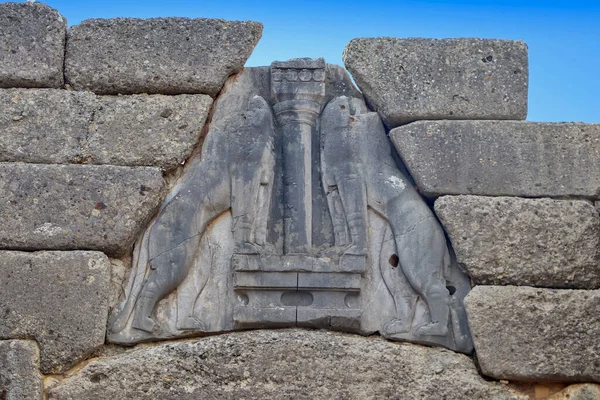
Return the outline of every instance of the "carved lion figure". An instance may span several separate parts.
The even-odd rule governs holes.
[[[200,157],[191,160],[184,174],[163,205],[158,214],[145,231],[134,253],[134,268],[146,272],[135,277],[128,297],[119,316],[112,325],[112,332],[121,332],[133,314],[132,327],[151,333],[156,325],[153,314],[158,302],[178,287],[187,275],[196,258],[201,236],[215,218],[230,209],[233,220],[232,229],[238,253],[256,253],[256,247],[264,244],[266,236],[266,219],[270,201],[274,167],[274,133],[273,118],[270,107],[262,97],[253,96],[244,112],[233,113],[228,119],[223,130],[212,129],[204,142]],[[189,315],[178,315],[177,324],[178,329],[202,328],[202,322]],[[203,276],[204,286],[210,275],[206,272]]]
[[[369,112],[362,99],[338,97],[329,102],[321,116],[322,154],[322,178],[333,223],[336,245],[345,248],[345,254],[365,255],[367,251],[368,229],[367,208],[374,210],[389,223],[394,237],[397,255],[401,269],[413,289],[426,302],[432,322],[417,328],[415,334],[425,336],[442,336],[448,333],[449,308],[450,298],[443,272],[450,266],[450,258],[443,231],[435,216],[410,183],[397,168],[384,127],[377,113]],[[389,332],[405,332],[409,330],[411,321],[396,319],[384,329]]]

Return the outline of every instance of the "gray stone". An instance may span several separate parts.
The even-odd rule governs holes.
[[[363,101],[344,97],[338,97],[330,101],[322,114],[321,123],[323,149],[321,155],[322,178],[334,228],[336,246],[343,248],[343,254],[367,254],[368,238],[368,208],[372,209],[388,223],[392,234],[393,248],[384,267],[389,269],[390,257],[397,256],[395,273],[406,277],[410,286],[409,291],[397,285],[393,276],[385,282],[390,293],[398,299],[416,294],[426,305],[430,315],[412,333],[409,339],[418,340],[427,337],[443,337],[453,333],[450,309],[451,298],[444,275],[450,268],[451,261],[443,230],[432,212],[405,176],[401,174],[392,155],[391,145],[378,115],[368,111]],[[410,332],[415,313],[404,314],[399,310],[398,315],[384,327],[383,331],[388,335]],[[468,333],[462,331],[460,335],[469,343]]]
[[[528,76],[528,57],[526,43],[519,41],[480,39],[417,39],[383,38],[353,39],[347,46],[343,54],[344,63],[371,106],[377,111],[390,129],[402,124],[416,120],[453,119],[508,119],[525,120],[527,113]]]
[[[213,99],[205,95],[189,95],[167,96],[161,95],[97,96],[88,92],[75,92],[51,89],[0,89],[0,102],[5,106],[0,109],[0,161],[42,163],[77,163],[158,166],[167,170],[176,167],[188,157],[199,139]]]
[[[34,338],[40,346],[41,360],[41,369],[43,373],[62,373],[91,353],[104,343],[108,310],[108,301],[110,278],[110,266],[108,258],[100,252],[77,251],[69,252],[30,252],[0,251],[0,307],[3,317],[0,326],[0,339],[17,339]]]
[[[121,332],[132,318],[132,327],[140,331],[151,333],[159,327],[153,316],[157,303],[168,295],[184,281],[195,261],[201,242],[201,236],[210,229],[213,221],[230,210],[232,218],[231,230],[239,253],[256,252],[255,246],[264,246],[266,233],[266,218],[270,205],[273,175],[274,153],[273,143],[274,131],[272,112],[263,98],[255,96],[248,103],[245,109],[228,117],[226,130],[213,129],[207,137],[199,157],[191,161],[185,173],[163,204],[159,213],[143,234],[136,251],[133,271],[138,273],[132,276],[132,288],[138,288],[139,292],[130,296],[124,305],[121,314],[112,327],[113,332]],[[186,311],[179,307],[176,326],[180,329],[203,329],[204,325],[193,314],[193,307]],[[202,290],[210,277],[211,268],[209,264],[198,266],[203,269],[198,287]]]
[[[432,198],[447,194],[468,194],[498,196],[543,197],[584,197],[592,199],[600,198],[600,165],[597,161],[600,157],[600,124],[562,123],[541,123],[506,121],[420,121],[391,130],[390,135],[395,146],[415,180],[421,193]]]
[[[240,71],[261,37],[263,24],[255,22],[237,22],[214,19],[164,18],[142,19],[118,18],[87,20],[69,29],[65,65],[65,76],[68,83],[76,90],[89,90],[101,94],[158,93],[166,94],[201,93],[216,96],[227,77]]]
[[[313,129],[317,124],[326,97],[325,60],[320,59],[295,59],[284,62],[274,62],[271,67],[271,85],[272,97],[275,102],[273,109],[281,130],[282,148],[283,191],[282,202],[284,206],[284,254],[299,253],[309,253],[312,248],[312,199]]]
[[[137,242],[131,274],[124,291],[126,297],[110,319],[110,342],[129,344],[145,340],[186,336],[196,333],[252,328],[301,326],[327,328],[369,334],[379,331],[392,339],[440,345],[469,354],[472,348],[462,300],[470,288],[468,277],[451,260],[443,231],[434,215],[399,169],[378,113],[369,112],[362,98],[350,97],[356,94],[347,75],[320,59],[295,59],[284,62],[274,62],[270,68],[246,69],[240,76],[230,79],[218,99],[201,153],[192,156],[158,214]]]
[[[81,249],[100,250],[110,254],[121,254],[129,251],[139,232],[159,206],[164,182],[159,169],[148,167],[130,167],[75,165],[52,165],[12,163],[0,163],[0,218],[3,222],[0,228],[0,248],[24,250],[54,249],[58,250]]]
[[[63,73],[64,51],[67,32],[67,21],[53,8],[41,3],[28,3],[6,3],[0,4],[0,87],[45,87],[58,88],[62,87],[64,82]]]
[[[526,399],[503,384],[485,381],[478,373],[471,358],[442,349],[387,342],[377,337],[363,337],[345,334],[303,330],[278,330],[233,333],[199,339],[151,345],[141,345],[123,354],[94,360],[61,382],[49,392],[49,400],[67,400],[100,398],[123,399],[175,399],[186,400],[206,398],[334,399],[396,398],[417,399]]]
[[[596,209],[590,202],[577,200],[528,199],[507,197],[446,196],[436,199],[435,210],[450,237],[460,265],[466,269],[476,284],[493,285],[508,285],[584,289],[600,289],[600,218]]]
[[[42,377],[39,371],[40,361],[39,351],[37,345],[34,341],[26,340],[0,340],[0,399],[7,400],[42,400]]]
[[[99,109],[94,116],[89,132],[85,151],[90,163],[98,164],[159,166],[164,169],[170,169],[180,164],[190,155],[192,150],[199,140],[213,100],[207,95],[180,95],[174,96],[152,95],[148,96],[134,95],[132,96],[98,96]]]
[[[0,162],[64,163],[72,163],[83,160],[81,146],[86,140],[89,125],[97,108],[95,104],[95,95],[85,92],[69,92],[65,90],[47,89],[0,89],[0,102],[3,106],[0,110]]]
[[[464,300],[478,360],[482,371],[486,375],[499,379],[528,381],[583,382],[600,382],[600,362],[598,358],[600,351],[600,342],[598,338],[600,334],[600,290],[558,290],[526,287],[506,286],[476,286]]]

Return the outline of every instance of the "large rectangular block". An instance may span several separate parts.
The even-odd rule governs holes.
[[[393,343],[375,335],[368,337],[310,329],[296,329],[274,330],[264,329],[137,346],[129,351],[95,359],[75,371],[48,391],[48,400],[143,400],[254,399],[373,399],[524,400],[530,398],[513,391],[508,385],[489,381],[480,376],[472,358],[437,347]]]
[[[354,39],[347,45],[343,57],[345,65],[370,104],[380,115],[390,129],[405,123],[418,120],[451,119],[504,119],[525,120],[527,113],[528,79],[528,55],[526,43],[519,41],[480,39],[430,39],[416,38],[406,39],[381,37],[377,38]]]
[[[5,400],[42,400],[43,393],[42,384],[42,377],[39,370],[40,363],[40,359],[38,347],[34,341],[30,340],[0,340],[0,399]]]
[[[0,163],[0,220],[0,248],[26,250],[53,249],[61,250],[74,249],[100,250],[110,254],[122,254],[129,250],[140,231],[159,206],[164,182],[159,168],[79,165],[55,165],[8,163]]]
[[[213,101],[208,95],[178,95],[174,96],[154,95],[134,95],[132,96],[97,96],[98,108],[91,123],[85,147],[84,155],[91,163],[98,164],[159,166],[164,169],[170,169],[179,165],[188,158],[200,138]]]
[[[396,148],[416,182],[421,193],[431,198],[443,195],[468,194],[494,196],[546,197],[583,197],[593,199],[600,198],[600,124],[564,123],[542,123],[507,121],[419,121],[392,130],[390,136]]]
[[[110,264],[108,258],[100,252],[79,251],[69,252],[34,252],[0,251],[0,309],[2,313],[0,324],[0,339],[27,339],[34,338],[40,346],[41,362],[41,370],[45,373],[62,373],[95,350],[104,343],[108,310],[108,302],[110,279]]]
[[[67,30],[67,21],[54,9],[42,3],[6,3],[0,4],[0,87],[44,87],[59,88],[64,84],[63,71],[64,55]]]
[[[0,89],[0,149],[0,161],[40,163],[76,163],[159,166],[164,169],[173,169],[188,157],[199,139],[213,100],[207,95],[185,95],[169,96],[159,95],[97,96],[92,93],[50,89]]]
[[[55,163],[70,163],[81,162],[83,158],[82,146],[86,140],[89,127],[94,113],[97,109],[95,95],[88,92],[72,92],[64,90],[48,89],[0,89],[0,156],[0,161],[8,162]]]
[[[600,290],[558,290],[510,286],[475,286],[465,299],[465,306],[478,360],[483,373],[497,379],[528,381],[585,382],[600,382],[600,362],[597,357],[600,352]]]
[[[91,19],[69,29],[65,65],[65,75],[68,83],[76,90],[89,90],[101,94],[158,93],[166,94],[201,93],[216,96],[227,77],[241,70],[262,35],[262,24],[255,22],[226,21],[217,19],[161,18],[146,19],[118,18],[114,19]]]
[[[476,284],[535,286],[558,288],[600,289],[600,218],[598,212],[591,202],[580,200],[527,199],[510,197],[455,196],[443,196],[435,201],[435,210],[451,240],[458,261],[467,271]]]

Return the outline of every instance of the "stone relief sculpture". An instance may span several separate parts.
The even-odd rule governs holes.
[[[118,319],[113,324],[112,331],[121,331],[133,312],[133,328],[152,333],[156,325],[153,316],[156,304],[176,288],[188,274],[198,250],[199,242],[198,237],[203,234],[210,223],[227,209],[232,209],[233,221],[231,229],[236,243],[236,253],[257,253],[257,246],[264,245],[266,237],[266,217],[268,210],[272,185],[274,160],[273,147],[274,128],[270,108],[263,98],[256,96],[250,100],[246,112],[232,115],[227,121],[232,135],[223,138],[217,133],[208,138],[204,145],[200,161],[189,168],[189,174],[174,190],[162,207],[158,215],[145,232],[138,246],[135,263],[147,266],[147,273],[142,282],[140,276],[136,277],[139,294],[130,296]],[[178,329],[203,329],[202,324],[191,315],[178,315],[177,324]],[[209,275],[204,274],[204,287]]]
[[[366,254],[367,242],[367,207],[371,208],[386,220],[390,226],[396,246],[396,252],[401,269],[411,286],[425,302],[429,310],[431,322],[418,328],[416,334],[441,336],[447,334],[450,298],[443,275],[451,263],[443,231],[432,212],[405,177],[399,171],[392,157],[391,147],[382,123],[378,115],[369,111],[363,101],[339,96],[328,104],[322,116],[323,126],[322,138],[323,144],[322,161],[324,186],[327,190],[328,202],[336,233],[336,245],[345,247],[344,253],[357,254]],[[387,324],[385,330],[389,332],[407,332],[410,328],[409,321],[399,317]],[[345,239],[346,224],[349,232],[349,241]]]
[[[201,153],[191,158],[183,174],[136,245],[133,267],[122,304],[113,312],[109,341],[122,343],[248,328],[296,326],[329,328],[369,334],[377,331],[389,338],[443,346],[467,353],[473,349],[462,302],[470,288],[468,278],[452,260],[442,228],[432,212],[402,172],[378,113],[371,112],[343,69],[325,63],[322,59],[295,59],[285,62],[274,62],[271,67],[249,68],[228,83],[216,103],[214,113]]]

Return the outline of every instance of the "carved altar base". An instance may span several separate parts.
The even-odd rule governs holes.
[[[248,255],[234,255],[232,261],[234,272],[234,286],[239,303],[234,309],[234,320],[236,327],[243,328],[303,326],[310,327],[360,329],[361,310],[360,305],[361,274],[365,272],[366,256],[347,256],[336,259],[298,255],[270,256]]]

